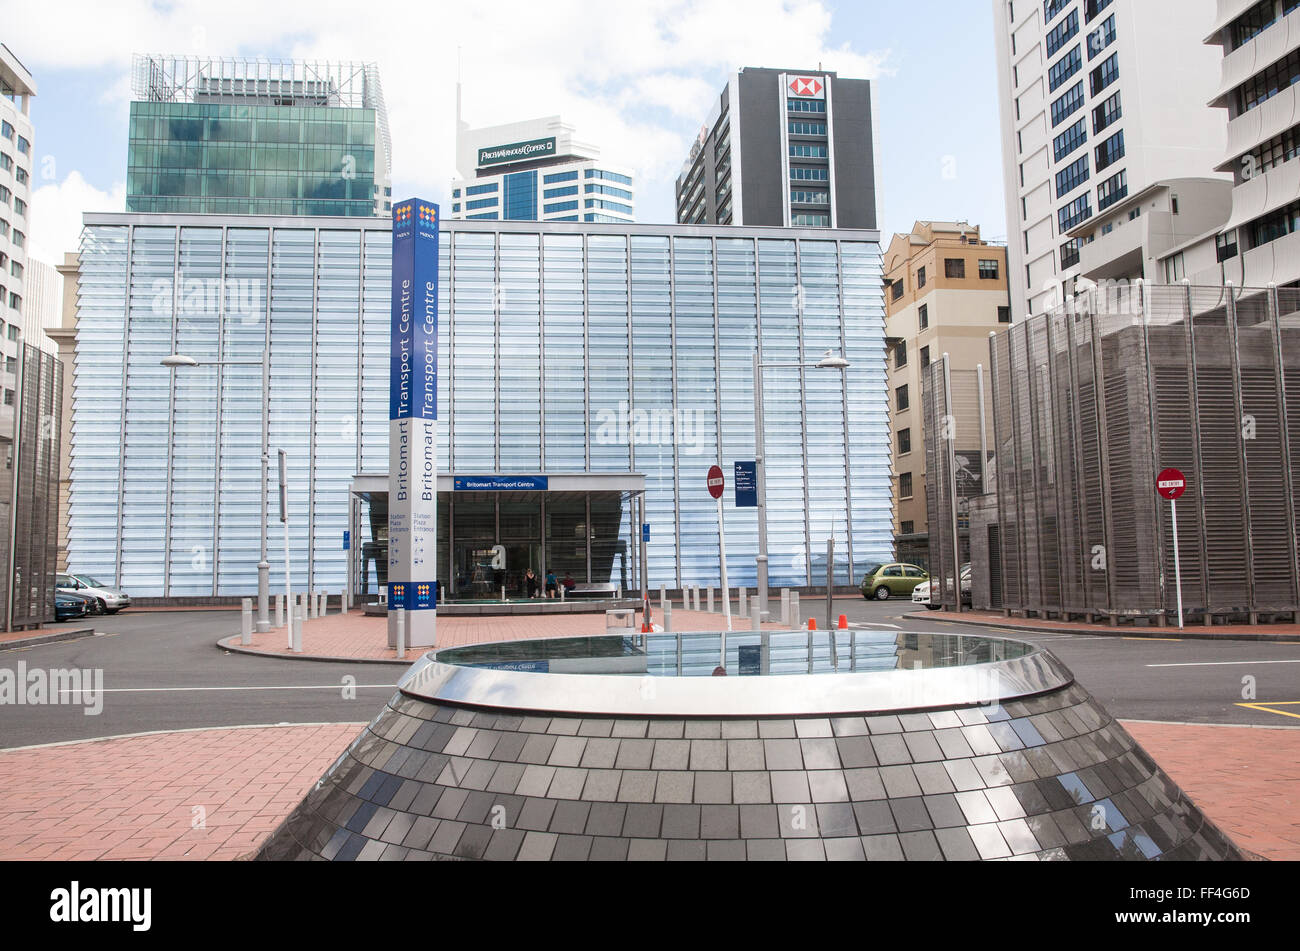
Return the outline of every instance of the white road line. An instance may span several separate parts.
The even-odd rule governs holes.
[[[849,625],[851,628],[859,630],[889,629],[894,630],[902,630],[900,626],[876,622],[855,622]]]
[[[1288,659],[1286,660],[1267,660],[1220,662],[1209,662],[1166,664],[1152,664],[1144,665],[1150,668],[1218,666],[1260,665],[1271,664],[1300,664],[1300,659]]]

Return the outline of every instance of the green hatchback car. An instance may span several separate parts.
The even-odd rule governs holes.
[[[929,579],[928,573],[916,565],[901,563],[868,565],[860,589],[864,598],[884,601],[894,596],[903,597],[910,597],[914,588]]]

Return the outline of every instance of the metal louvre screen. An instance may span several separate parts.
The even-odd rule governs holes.
[[[1007,611],[1171,620],[1177,606],[1171,508],[1155,491],[1156,474],[1172,466],[1187,475],[1188,491],[1177,504],[1183,606],[1193,620],[1208,623],[1216,616],[1291,615],[1300,610],[1300,555],[1296,527],[1300,456],[1300,290],[1150,285],[1098,289],[1019,323],[991,341],[991,417],[997,469],[994,511],[980,530],[997,547],[997,606]],[[975,572],[994,570],[992,551]]]

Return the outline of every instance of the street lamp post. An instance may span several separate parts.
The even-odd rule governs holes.
[[[162,359],[162,365],[172,370],[205,366],[260,366],[262,373],[262,403],[260,525],[260,559],[258,565],[258,597],[256,629],[260,634],[269,631],[271,626],[269,614],[269,570],[267,523],[268,515],[268,485],[270,461],[269,450],[270,347],[263,350],[262,358],[256,361],[212,361],[205,363],[183,354],[172,354]]]
[[[814,364],[788,363],[761,363],[759,348],[756,344],[753,358],[756,476],[758,533],[757,582],[760,615],[762,620],[769,620],[768,601],[768,547],[767,534],[764,433],[763,418],[763,370],[771,368],[799,368],[808,367],[820,369],[847,370],[851,365],[845,358],[833,355],[834,350],[827,350],[822,360]]]

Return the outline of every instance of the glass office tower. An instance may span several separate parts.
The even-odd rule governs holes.
[[[391,209],[391,197],[387,119],[377,71],[370,65],[163,57],[135,57],[129,130],[126,207],[131,212],[158,212],[299,215],[386,215]]]
[[[550,477],[552,492],[483,494],[450,490],[440,502],[439,579],[464,574],[464,555],[497,544],[542,557],[595,583],[624,583],[617,552],[630,553],[640,542],[631,500],[644,487],[649,584],[719,584],[716,512],[704,478],[711,464],[751,460],[754,453],[753,350],[759,342],[765,362],[814,364],[827,349],[844,352],[853,365],[847,372],[772,367],[763,379],[772,585],[824,583],[826,539],[836,537],[836,578],[847,585],[866,562],[890,558],[892,534],[880,255],[877,232],[443,220],[439,348],[439,459],[446,477]],[[391,232],[386,220],[88,214],[81,250],[69,550],[71,568],[115,581],[136,596],[202,597],[244,595],[255,588],[259,545],[260,369],[256,366],[203,367],[171,373],[158,360],[175,351],[200,360],[255,361],[271,347],[270,447],[288,451],[293,585],[340,590],[348,571],[343,532],[356,544],[379,543],[382,521],[355,517],[355,480],[387,470]],[[729,575],[732,585],[755,584],[756,510],[734,508],[730,486],[726,498]],[[270,534],[273,591],[283,584],[280,524]],[[590,484],[616,491],[558,491]]]

